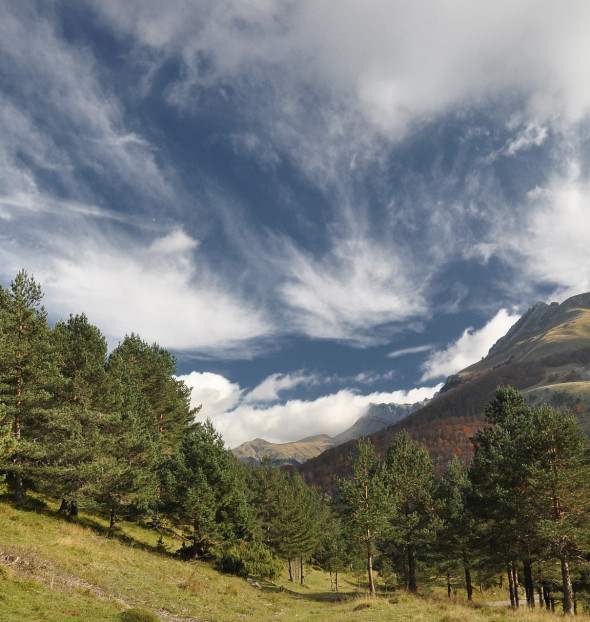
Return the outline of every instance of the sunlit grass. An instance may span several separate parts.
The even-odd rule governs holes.
[[[362,586],[359,591],[355,576],[341,576],[341,592],[331,590],[329,575],[308,567],[305,585],[289,582],[286,576],[274,583],[259,579],[255,586],[246,580],[219,574],[210,564],[202,562],[182,562],[162,549],[178,549],[179,541],[171,536],[136,524],[124,523],[112,533],[103,518],[83,515],[71,523],[55,516],[55,506],[41,512],[18,510],[6,503],[0,503],[0,619],[4,622],[82,620],[86,622],[118,621],[122,611],[132,607],[152,612],[161,620],[184,621],[269,620],[273,619],[328,622],[375,622],[384,620],[436,622],[529,621],[556,619],[538,610],[534,613],[482,606],[465,606],[460,599],[452,600],[436,596],[411,597],[399,591],[371,598]]]

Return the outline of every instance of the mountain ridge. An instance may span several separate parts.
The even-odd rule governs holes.
[[[396,434],[405,429],[413,439],[425,444],[441,469],[454,454],[468,463],[472,455],[471,436],[485,424],[483,413],[485,403],[491,400],[497,386],[511,385],[523,393],[530,404],[548,403],[557,408],[567,408],[576,414],[583,429],[590,430],[590,383],[590,292],[571,297],[562,303],[538,303],[532,306],[490,350],[487,356],[450,377],[437,396],[402,420],[373,433],[370,438],[378,453],[384,453]],[[355,441],[350,441],[305,462],[299,469],[307,483],[334,492],[334,476],[344,476],[348,467],[348,458],[356,449]]]

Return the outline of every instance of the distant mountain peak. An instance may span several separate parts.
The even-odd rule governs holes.
[[[425,404],[429,400],[413,404],[400,404],[390,403],[370,404],[366,414],[356,420],[353,425],[333,438],[325,434],[320,434],[304,438],[297,441],[285,443],[272,443],[260,438],[246,442],[231,450],[241,461],[248,462],[258,461],[265,456],[269,456],[275,464],[300,464],[331,447],[337,446],[351,440],[372,434],[392,424],[401,420]]]

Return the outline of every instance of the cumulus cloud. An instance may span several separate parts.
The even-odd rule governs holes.
[[[177,253],[183,253],[194,249],[198,246],[198,242],[186,234],[182,229],[179,228],[166,235],[158,238],[151,244],[150,248],[153,252],[166,255]]]
[[[271,442],[280,443],[298,440],[304,437],[319,434],[337,435],[366,413],[371,403],[414,403],[432,397],[442,386],[425,387],[404,391],[385,392],[360,395],[350,390],[344,390],[308,401],[302,400],[292,400],[263,407],[252,403],[248,395],[244,396],[238,386],[215,374],[198,374],[194,372],[186,376],[181,376],[189,386],[194,386],[192,404],[204,403],[198,416],[200,420],[211,419],[229,447],[234,447],[244,442],[259,437]],[[222,404],[232,403],[225,412],[221,412]]]
[[[191,388],[191,408],[200,408],[200,412],[196,417],[202,420],[209,418],[213,419],[218,415],[233,408],[239,402],[243,392],[240,388],[238,384],[232,383],[222,375],[217,374],[210,372],[199,372],[193,371],[188,374],[177,376],[178,380],[183,381],[187,386]]]
[[[457,372],[484,357],[497,340],[506,334],[511,326],[519,319],[519,315],[511,314],[505,309],[501,309],[485,326],[478,330],[467,328],[458,340],[448,345],[446,349],[434,352],[422,366],[424,372],[421,379],[422,382],[447,376]]]

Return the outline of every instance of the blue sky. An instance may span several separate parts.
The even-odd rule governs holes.
[[[330,0],[61,0],[0,0],[0,281],[6,286],[21,267],[41,282],[52,321],[84,311],[114,345],[131,330],[173,351],[196,401],[232,446],[259,436],[280,443],[316,433],[339,433],[365,412],[370,402],[415,401],[431,396],[446,376],[479,359],[530,305],[590,290],[590,195],[589,120],[590,4],[584,1],[421,2]]]

